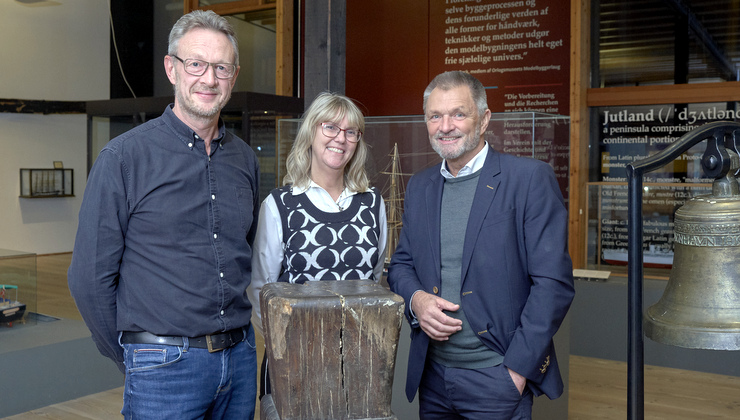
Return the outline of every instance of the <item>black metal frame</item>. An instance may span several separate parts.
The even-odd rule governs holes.
[[[644,416],[644,343],[643,320],[643,261],[642,242],[643,234],[642,211],[642,186],[643,174],[660,168],[671,162],[693,146],[706,139],[708,143],[701,164],[705,174],[715,179],[723,177],[729,172],[731,162],[727,147],[737,153],[740,142],[740,122],[720,121],[706,124],[688,132],[664,150],[648,158],[627,165],[628,197],[628,400],[628,419],[642,420]]]

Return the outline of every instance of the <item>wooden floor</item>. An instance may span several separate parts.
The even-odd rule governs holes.
[[[645,418],[673,420],[694,419],[740,419],[740,378],[682,370],[650,366],[645,366]],[[626,419],[627,371],[626,363],[578,356],[570,356],[569,420]],[[66,269],[69,264],[70,254],[39,256],[37,260],[38,286],[38,313],[68,318],[80,319],[66,285]],[[122,387],[113,390],[42,408],[6,418],[13,420],[120,419]]]

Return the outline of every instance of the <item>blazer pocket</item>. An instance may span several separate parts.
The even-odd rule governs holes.
[[[512,208],[502,213],[489,212],[486,218],[482,224],[482,228],[497,225],[503,223],[510,223],[515,217],[516,213],[516,209]]]
[[[502,340],[493,333],[495,326],[489,323],[486,330],[477,332],[477,333],[484,342],[487,341],[492,345],[488,346],[493,350],[502,355],[505,355],[509,345],[516,331],[507,332],[505,338],[504,336]]]

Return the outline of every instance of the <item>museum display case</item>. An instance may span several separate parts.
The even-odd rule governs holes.
[[[55,169],[40,169],[20,168],[20,198],[27,198],[74,197],[74,176],[73,169],[53,168]]]
[[[535,158],[551,163],[559,180],[563,178],[567,187],[569,150],[568,152],[569,118],[564,116],[532,112],[493,113],[484,137],[494,149],[505,153]],[[372,184],[380,188],[388,180],[390,167],[395,149],[400,164],[401,174],[404,186],[410,175],[439,162],[440,158],[430,146],[423,115],[414,116],[366,117],[363,138],[370,147],[370,157],[367,168]],[[285,175],[284,163],[301,123],[301,119],[281,119],[278,124],[277,158],[279,163],[276,172],[279,180]]]
[[[0,333],[7,328],[13,328],[14,324],[21,323],[25,325],[32,325],[36,323],[36,317],[31,315],[37,312],[37,277],[36,254],[19,251],[0,249]]]
[[[365,129],[362,139],[369,145],[369,156],[366,168],[372,185],[380,189],[386,203],[389,229],[397,232],[389,232],[389,256],[395,247],[393,240],[400,228],[403,194],[404,187],[414,173],[440,162],[440,157],[431,147],[423,115],[365,117]],[[534,158],[547,162],[553,167],[564,197],[568,196],[569,139],[570,119],[565,116],[533,112],[492,113],[485,137],[486,141],[496,150],[506,153]],[[285,162],[301,123],[301,119],[283,119],[278,122],[278,132],[275,174],[280,185],[285,174]]]

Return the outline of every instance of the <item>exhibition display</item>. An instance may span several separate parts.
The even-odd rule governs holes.
[[[12,250],[0,249],[0,334],[7,328],[19,322],[25,325],[34,325],[37,318],[28,315],[37,311],[36,305],[37,299],[37,283],[36,254]]]

